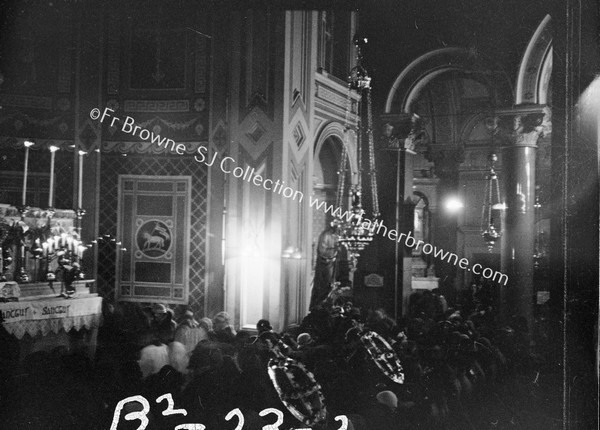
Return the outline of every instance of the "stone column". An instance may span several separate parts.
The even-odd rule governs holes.
[[[503,168],[501,178],[504,184],[506,210],[503,231],[501,261],[501,271],[509,277],[506,285],[500,285],[500,317],[506,322],[518,325],[517,329],[524,329],[523,324],[527,324],[527,331],[531,333],[534,321],[533,259],[535,236],[535,181],[537,139],[550,129],[546,114],[541,106],[519,106],[513,109],[497,113],[499,119],[496,133],[501,136],[503,147]]]
[[[404,114],[387,114],[382,116],[383,128],[382,134],[383,148],[389,155],[388,163],[393,164],[395,171],[395,201],[394,214],[383,214],[383,220],[390,229],[394,229],[400,233],[407,233],[414,229],[413,174],[413,158],[416,153],[414,149],[421,136],[421,124],[419,116]],[[411,285],[412,275],[412,249],[405,247],[403,242],[389,241],[394,247],[393,273],[387,272],[385,279],[393,278],[394,298],[394,317],[407,316],[408,312],[409,297],[412,291]],[[385,281],[388,286],[393,282]]]

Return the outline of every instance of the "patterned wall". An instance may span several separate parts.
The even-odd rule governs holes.
[[[207,167],[195,162],[192,157],[180,156],[173,157],[150,155],[137,156],[131,154],[126,157],[121,155],[103,154],[101,171],[99,229],[100,235],[117,235],[118,174],[147,175],[188,175],[192,177],[192,192],[191,211],[189,291],[189,307],[199,318],[204,312],[204,294],[205,288],[207,204]],[[101,242],[99,246],[98,267],[98,278],[97,282],[99,294],[110,300],[114,300],[115,288],[116,253],[115,246],[109,242]],[[176,313],[181,313],[181,309],[176,309]]]

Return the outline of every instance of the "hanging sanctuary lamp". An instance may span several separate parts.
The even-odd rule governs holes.
[[[350,197],[348,212],[342,212],[335,218],[334,223],[338,232],[338,241],[347,248],[350,259],[354,265],[363,250],[373,239],[374,233],[372,229],[364,227],[365,211],[362,206],[363,162],[363,135],[366,135],[368,150],[368,170],[367,174],[372,200],[372,213],[369,219],[373,224],[379,217],[379,207],[377,193],[377,182],[375,166],[375,161],[370,78],[366,70],[362,65],[362,47],[367,43],[367,39],[355,36],[354,40],[357,56],[356,66],[352,69],[349,75],[345,114],[345,137],[340,164],[339,177],[336,198],[336,204],[338,208],[345,208],[347,204],[346,197]],[[352,91],[356,91],[359,97],[357,127],[357,159],[358,175],[356,183],[350,185],[347,193],[346,186],[346,179],[349,161],[348,155],[350,125],[349,118],[351,107],[351,97]],[[365,130],[361,118],[362,103],[366,100],[367,125]],[[367,226],[373,225],[366,222]]]

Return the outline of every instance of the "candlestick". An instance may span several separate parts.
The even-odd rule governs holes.
[[[25,206],[26,204],[27,182],[28,176],[28,165],[29,151],[29,147],[33,145],[34,143],[26,140],[24,143],[25,149],[24,173],[23,181],[22,200],[22,205]]]
[[[82,218],[85,214],[86,212],[83,208],[78,208],[76,211],[76,215],[77,219],[76,228],[78,235],[78,236],[81,240],[82,237]]]
[[[79,160],[78,191],[78,208],[82,208],[82,194],[83,172],[83,156],[87,153],[84,151],[79,150]]]
[[[53,207],[54,181],[54,176],[55,156],[55,152],[59,149],[58,147],[53,145],[49,147],[51,154],[50,175],[49,198],[48,203],[48,207],[51,208]]]

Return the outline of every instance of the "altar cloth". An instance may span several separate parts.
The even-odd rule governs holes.
[[[88,329],[93,329],[100,326],[102,315],[102,298],[94,294],[87,294],[77,297],[67,298],[48,298],[41,300],[24,300],[17,302],[0,303],[0,313],[3,319],[3,326],[9,333],[21,340],[26,333],[33,337],[39,334],[44,336],[51,332],[58,333],[61,329],[67,332],[73,329],[79,330],[84,327]]]

